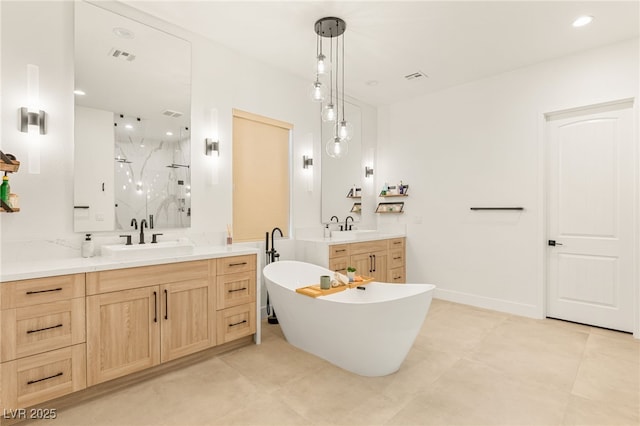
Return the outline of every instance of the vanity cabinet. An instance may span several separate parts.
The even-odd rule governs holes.
[[[59,276],[8,282],[0,284],[0,398],[3,407],[10,408],[30,406],[86,388],[85,305],[85,273]]]
[[[216,260],[196,261],[87,273],[87,357],[88,363],[87,378],[89,386],[119,377],[208,348],[216,344],[215,309],[215,278]],[[148,285],[153,282],[157,285]]]
[[[222,344],[256,333],[256,303],[256,255],[244,255],[217,259],[217,344]]]
[[[346,273],[346,268],[350,266],[354,267],[359,275],[371,276],[377,281],[384,282],[405,283],[405,237],[334,245],[329,245],[329,269],[342,273]]]

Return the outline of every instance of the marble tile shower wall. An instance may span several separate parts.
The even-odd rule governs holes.
[[[144,217],[148,220],[152,214],[155,227],[164,228],[180,228],[190,226],[191,212],[190,140],[188,130],[183,130],[182,134],[176,138],[150,139],[134,135],[116,134],[115,152],[116,230],[130,230],[131,219],[136,217],[139,222]]]

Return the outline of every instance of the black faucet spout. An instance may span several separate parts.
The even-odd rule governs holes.
[[[352,216],[347,216],[345,220],[344,231],[352,230],[352,225],[348,225],[348,222],[350,218],[353,225],[354,219]]]
[[[146,219],[142,219],[140,222],[140,239],[139,244],[145,244],[144,235],[144,228],[148,228]]]
[[[133,226],[137,231],[138,227],[137,220],[134,218],[132,218],[130,225],[131,226]]]

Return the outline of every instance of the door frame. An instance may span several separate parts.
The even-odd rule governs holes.
[[[549,165],[550,159],[548,118],[552,116],[577,113],[597,108],[615,107],[621,105],[630,104],[633,111],[632,138],[636,142],[633,147],[634,166],[633,175],[633,227],[632,279],[634,284],[633,293],[633,316],[634,320],[633,331],[633,337],[640,340],[640,264],[639,260],[640,252],[640,193],[640,164],[638,136],[638,121],[639,107],[635,97],[631,97],[568,108],[548,108],[544,111],[539,112],[539,122],[538,131],[539,147],[538,151],[539,161],[538,173],[539,171],[538,186],[539,200],[538,205],[540,213],[538,223],[538,228],[540,239],[540,248],[538,257],[539,271],[538,305],[540,318],[546,318],[547,312],[547,301],[549,281],[549,258],[547,244],[550,218],[549,203],[550,184],[549,179]]]

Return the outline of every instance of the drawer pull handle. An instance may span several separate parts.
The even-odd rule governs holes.
[[[63,324],[58,324],[58,325],[42,328],[41,329],[29,330],[25,333],[29,334],[44,331],[61,327],[63,327]]]
[[[240,262],[238,263],[230,263],[229,266],[231,267],[238,266],[247,265],[247,262]]]
[[[229,323],[229,327],[231,327],[239,325],[246,323],[247,323],[247,320],[243,320],[241,321],[236,323],[230,324]]]
[[[53,292],[58,291],[62,291],[62,288],[56,288],[54,289],[43,290],[33,291],[27,291],[26,294],[29,295],[41,293]]]
[[[341,268],[343,269],[337,269],[336,272],[346,272],[346,268]]]
[[[395,257],[392,259],[397,260],[402,259],[402,257]]]
[[[341,249],[339,250],[335,250],[336,253],[343,252],[347,251],[345,250],[347,249]]]
[[[35,384],[36,383],[54,378],[58,377],[63,376],[63,372],[62,372],[57,373],[57,374],[40,379],[36,380],[32,380],[27,382],[27,385]]]
[[[393,243],[395,245],[402,244],[402,242],[398,241],[397,241]]]
[[[234,292],[247,290],[247,287],[243,287],[243,288],[236,289],[232,289],[228,290],[228,293],[232,293]]]

